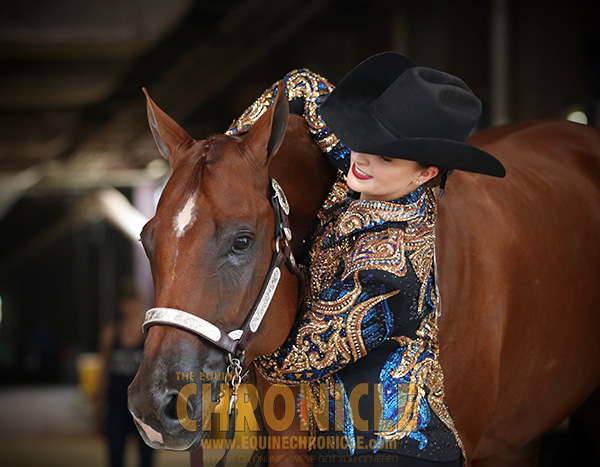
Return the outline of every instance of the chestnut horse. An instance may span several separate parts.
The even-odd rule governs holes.
[[[566,122],[531,122],[489,129],[472,136],[471,143],[494,154],[507,167],[507,178],[499,179],[457,171],[452,175],[439,206],[437,249],[443,311],[440,320],[441,362],[444,370],[447,400],[472,465],[535,465],[534,440],[560,423],[591,395],[600,382],[600,285],[600,130]],[[199,316],[226,332],[241,328],[258,295],[276,245],[274,212],[270,204],[270,175],[279,181],[289,198],[293,250],[297,250],[335,176],[311,137],[302,116],[288,115],[287,100],[280,95],[243,137],[222,135],[195,141],[148,98],[149,122],[161,153],[169,160],[174,171],[162,194],[155,217],[143,228],[142,240],[151,263],[155,290],[155,306],[177,309]],[[156,448],[195,450],[209,433],[205,424],[216,403],[203,395],[187,399],[188,418],[202,420],[197,431],[184,430],[177,414],[177,395],[182,386],[181,372],[223,373],[228,364],[226,353],[208,341],[174,326],[151,326],[148,331],[142,364],[129,390],[129,406],[144,440]],[[245,351],[247,362],[276,349],[286,337],[295,317],[298,295],[297,278],[283,267],[279,286],[260,326]],[[286,457],[281,465],[303,464],[303,460]],[[217,399],[218,381],[211,382],[212,398]],[[268,386],[259,376],[257,383],[262,394]],[[290,430],[298,430],[297,420]]]

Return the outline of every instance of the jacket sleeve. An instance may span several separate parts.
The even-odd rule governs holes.
[[[413,313],[419,306],[419,293],[421,287],[413,270],[410,266],[402,277],[380,270],[357,271],[345,278],[334,281],[331,286],[324,289],[318,298],[307,301],[307,306],[300,320],[296,323],[284,344],[272,354],[262,357],[255,362],[262,374],[272,383],[294,384],[321,379],[356,361],[372,349],[378,346],[390,336],[402,334]]]

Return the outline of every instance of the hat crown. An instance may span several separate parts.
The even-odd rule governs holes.
[[[390,133],[399,138],[434,138],[464,142],[479,119],[481,112],[481,102],[461,79],[440,71],[424,67],[415,67],[405,70],[371,105],[372,114]]]

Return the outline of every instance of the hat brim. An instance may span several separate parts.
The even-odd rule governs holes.
[[[445,168],[455,169],[498,177],[503,177],[507,174],[501,162],[492,155],[466,142],[429,138],[411,138],[392,141],[370,147],[352,148],[356,151],[391,158],[410,160],[429,165]]]

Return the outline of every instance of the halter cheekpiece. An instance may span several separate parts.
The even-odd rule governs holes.
[[[151,326],[158,325],[173,326],[190,332],[206,340],[226,352],[234,367],[241,369],[244,362],[244,352],[253,336],[259,328],[274,295],[280,279],[282,266],[286,264],[291,271],[296,273],[297,269],[290,245],[292,237],[288,216],[290,211],[288,202],[284,192],[276,180],[270,177],[274,194],[271,198],[271,204],[274,210],[275,222],[276,247],[264,282],[258,297],[241,328],[229,332],[225,332],[215,325],[204,319],[182,310],[162,307],[152,308],[146,312],[142,329],[145,334]]]

